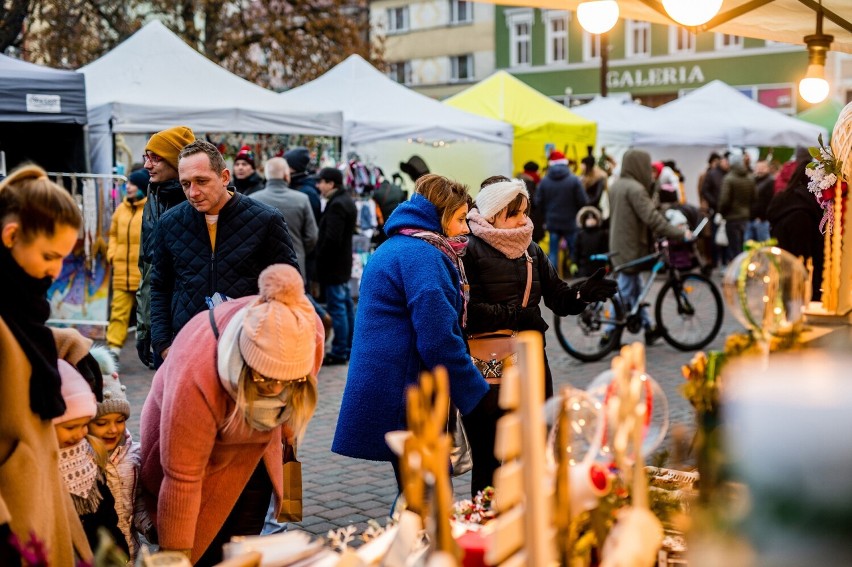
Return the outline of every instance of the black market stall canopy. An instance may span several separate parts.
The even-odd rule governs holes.
[[[77,72],[54,69],[18,60],[0,54],[0,149],[5,153],[6,165],[9,169],[22,162],[33,161],[50,171],[81,172],[86,171],[86,160],[84,128],[87,122],[85,87],[85,77]]]

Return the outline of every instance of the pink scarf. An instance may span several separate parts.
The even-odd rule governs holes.
[[[509,258],[514,260],[523,256],[532,241],[533,223],[528,217],[523,226],[513,229],[497,229],[483,217],[477,209],[472,209],[468,215],[469,226],[472,233]]]

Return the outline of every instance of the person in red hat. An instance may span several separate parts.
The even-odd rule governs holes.
[[[235,187],[238,192],[244,195],[249,195],[263,189],[265,185],[265,180],[257,173],[255,165],[255,156],[249,145],[242,145],[234,160],[234,177],[233,182]]]
[[[535,198],[536,206],[544,212],[546,230],[550,233],[549,250],[550,263],[559,270],[558,254],[561,242],[565,241],[567,245],[566,253],[573,256],[574,242],[578,229],[576,218],[580,209],[588,203],[587,195],[582,183],[569,167],[567,158],[562,152],[552,151],[549,156],[547,173],[540,183]]]

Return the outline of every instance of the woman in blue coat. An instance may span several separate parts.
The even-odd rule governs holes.
[[[335,453],[361,459],[392,462],[398,485],[401,486],[397,459],[385,443],[385,433],[406,428],[406,389],[418,381],[421,372],[443,364],[449,373],[451,400],[467,420],[479,413],[489,414],[497,411],[497,396],[489,393],[489,385],[470,360],[462,329],[466,315],[467,285],[460,256],[467,240],[462,236],[468,232],[466,220],[470,200],[465,186],[431,173],[418,179],[412,199],[399,205],[386,222],[385,230],[389,238],[372,256],[363,273],[348,375],[332,449]]]

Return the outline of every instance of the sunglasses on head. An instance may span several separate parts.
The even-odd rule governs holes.
[[[300,378],[295,379],[291,380],[282,380],[266,377],[256,371],[252,369],[251,375],[253,383],[260,384],[283,383],[294,382],[294,383],[307,381],[308,377],[307,375]]]

